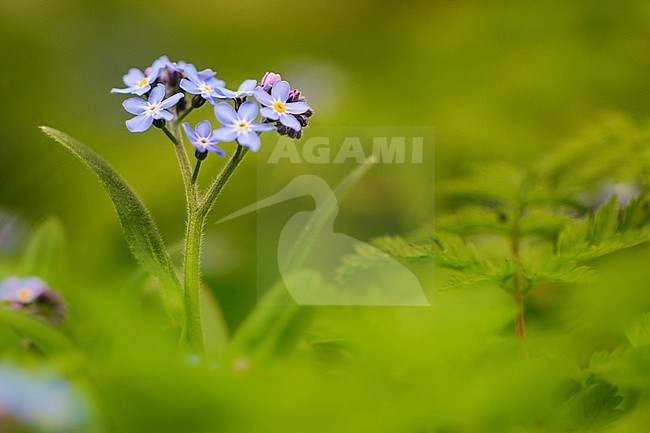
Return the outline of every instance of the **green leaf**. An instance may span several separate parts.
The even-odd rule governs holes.
[[[163,300],[170,316],[180,327],[184,325],[184,306],[182,296],[182,287],[171,263],[162,238],[155,224],[148,211],[125,181],[100,157],[89,148],[73,138],[57,130],[43,126],[42,131],[51,138],[64,146],[83,162],[99,179],[115,206],[128,245],[136,260],[149,272],[159,278],[163,291]]]
[[[51,285],[60,285],[63,276],[65,251],[65,235],[63,227],[57,218],[48,218],[36,227],[30,238],[25,250],[19,270],[19,274],[23,276],[37,276],[41,278]]]
[[[458,199],[492,201],[496,201],[502,204],[514,204],[519,202],[521,191],[527,179],[527,174],[524,169],[504,162],[492,161],[494,162],[475,164],[471,167],[470,174],[462,179],[442,184],[439,188],[445,195]]]
[[[589,240],[591,244],[596,245],[602,243],[606,240],[612,238],[618,227],[619,209],[617,197],[613,197],[610,201],[599,209],[594,216]]]
[[[15,330],[23,337],[34,343],[47,354],[68,354],[76,351],[75,346],[69,341],[67,337],[55,329],[41,321],[27,314],[21,312],[0,308],[0,324]]]
[[[517,266],[513,262],[506,261],[496,266],[485,263],[465,272],[455,274],[445,282],[444,289],[452,289],[479,284],[484,283],[493,283],[502,286],[514,276]]]

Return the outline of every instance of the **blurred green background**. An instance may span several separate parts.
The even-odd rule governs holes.
[[[147,357],[133,361],[131,353],[159,350],[156,332],[160,323],[144,324],[131,316],[111,291],[125,286],[136,267],[124,241],[113,207],[97,180],[67,152],[40,133],[36,126],[48,125],[71,134],[104,156],[128,181],[151,210],[168,245],[174,246],[183,236],[185,208],[181,181],[171,146],[157,130],[133,135],[123,126],[128,114],[121,108],[122,97],[108,94],[130,67],[145,68],[161,55],[215,70],[231,87],[245,78],[259,78],[268,70],[278,72],[303,91],[316,113],[311,124],[330,126],[435,126],[435,148],[425,149],[426,169],[417,174],[419,182],[399,177],[392,179],[389,221],[381,221],[387,206],[379,200],[350,200],[344,204],[349,215],[364,217],[346,223],[346,229],[362,240],[387,230],[406,233],[446,210],[443,204],[434,210],[435,180],[453,178],[471,161],[500,159],[527,165],[613,111],[640,121],[647,118],[650,91],[650,3],[644,1],[368,1],[159,1],[0,0],[0,44],[3,64],[0,85],[0,210],[21,216],[28,227],[53,214],[61,220],[68,235],[68,280],[97,299],[90,311],[72,311],[83,323],[120,321],[143,328],[130,344],[132,329],[114,329],[122,348],[94,378],[108,399],[103,404],[143,432],[186,425],[162,410],[153,424],[139,416],[149,408],[175,407],[203,429],[200,414],[218,405],[225,414],[243,400],[259,407],[261,431],[264,419],[280,423],[294,402],[324,384],[313,379],[299,359],[284,365],[304,380],[280,385],[283,372],[262,387],[222,377],[223,394],[215,394],[196,371],[178,371],[178,376],[161,383],[167,368],[178,367],[164,360],[153,371]],[[324,419],[337,411],[341,416],[312,431],[323,431],[356,411],[376,414],[377,418],[350,431],[403,431],[381,423],[387,420],[416,426],[410,432],[425,433],[430,407],[444,421],[464,418],[460,404],[473,405],[474,415],[498,431],[509,431],[490,420],[524,416],[508,409],[514,401],[521,410],[546,411],[544,398],[523,400],[527,386],[543,390],[565,386],[563,374],[576,366],[559,358],[534,367],[545,373],[531,382],[523,366],[512,360],[519,350],[512,342],[489,337],[492,371],[479,362],[484,353],[476,346],[509,322],[510,300],[494,288],[437,296],[438,314],[432,320],[427,311],[323,311],[313,326],[327,334],[354,332],[368,358],[359,367],[358,384],[335,377],[321,398],[306,399],[292,431],[305,432],[311,416]],[[232,330],[256,304],[256,238],[253,215],[243,223],[208,227],[205,278],[218,297]],[[565,326],[578,325],[571,341],[560,335],[550,336],[536,351],[559,342],[582,363],[594,349],[571,346],[577,341],[587,341],[603,308],[582,288],[571,305],[587,305],[587,313],[569,315]],[[248,158],[224,193],[212,221],[257,199],[256,165]],[[624,268],[634,295],[621,301],[611,287],[605,294],[622,322],[627,308],[646,306],[645,272],[634,264],[647,259],[647,252],[636,252],[632,260],[617,263],[611,277]],[[365,182],[355,194],[384,197],[386,182]],[[211,156],[202,168],[202,182],[218,170],[221,161]],[[241,405],[233,418],[224,417],[223,431],[250,413]],[[387,397],[405,399],[401,411],[372,400]],[[453,374],[457,359],[475,359],[462,366],[474,375]],[[444,397],[459,383],[469,384],[453,402]],[[268,407],[261,402],[282,386],[287,391]],[[350,391],[357,408],[337,399],[341,389]],[[514,376],[515,388],[502,389],[503,373]],[[130,406],[123,397],[131,395],[150,406]],[[88,343],[96,328],[75,331]],[[206,400],[194,407],[193,392],[205,392]],[[445,383],[435,396],[422,390]],[[432,374],[424,383],[417,383],[422,371]],[[111,369],[109,364],[128,365],[124,371]],[[389,370],[388,386],[378,377]],[[181,385],[189,388],[172,398]],[[232,393],[234,404],[222,395]]]
[[[92,280],[118,281],[124,269],[134,268],[111,205],[95,179],[66,152],[40,134],[36,127],[44,124],[63,130],[91,146],[121,172],[153,212],[170,246],[181,238],[183,227],[182,189],[174,156],[161,133],[129,134],[122,122],[129,117],[121,107],[122,97],[108,94],[111,87],[121,85],[121,76],[131,67],[144,68],[162,54],[212,68],[231,85],[269,70],[279,71],[306,94],[317,113],[313,125],[423,125],[436,127],[436,149],[427,149],[430,164],[435,151],[435,165],[418,185],[396,183],[402,189],[419,188],[434,197],[433,178],[447,179],[468,161],[487,158],[506,159],[526,164],[609,111],[621,111],[638,119],[645,116],[650,88],[650,5],[643,1],[508,2],[452,1],[310,1],[306,2],[200,1],[114,1],[0,0],[0,35],[3,54],[0,165],[0,206],[34,222],[48,215],[60,216],[72,240],[72,261]],[[239,226],[240,233],[220,233],[224,243],[240,245],[225,260],[236,261],[222,277],[221,285],[234,287],[249,278],[254,264],[254,243],[245,224]],[[411,230],[433,213],[432,201],[413,200],[406,194],[391,204],[394,231]],[[223,196],[221,206],[230,210],[254,200],[255,176],[251,160]],[[254,292],[225,288],[223,296],[235,323],[254,302]],[[371,224],[360,224],[356,233],[361,239],[377,232]],[[203,171],[203,177],[215,172],[220,161],[211,157]],[[381,209],[357,209],[350,203],[349,213],[381,214]],[[381,195],[380,184],[374,189],[364,186],[369,194]]]

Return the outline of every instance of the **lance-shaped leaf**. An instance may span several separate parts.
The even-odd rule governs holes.
[[[174,321],[181,326],[184,322],[184,311],[182,297],[182,288],[164,245],[163,240],[151,216],[143,204],[122,178],[99,156],[86,146],[75,139],[57,130],[43,126],[42,131],[51,138],[60,143],[77,157],[97,176],[113,202],[119,217],[127,243],[136,260],[149,272],[159,278],[162,288],[162,296],[168,312]]]

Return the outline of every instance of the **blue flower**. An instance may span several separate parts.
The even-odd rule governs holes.
[[[8,277],[0,283],[0,301],[7,301],[12,303],[27,304],[34,302],[39,297],[49,291],[48,285],[42,279],[35,277],[31,277],[22,279],[17,277]]]
[[[149,69],[147,74],[136,68],[130,69],[128,73],[123,76],[123,82],[127,87],[123,89],[113,88],[110,93],[117,94],[134,94],[139,96],[148,92],[151,88],[152,83],[157,79],[164,68],[165,68],[166,64],[162,57],[155,61]]]
[[[214,99],[221,96],[215,92],[216,89],[225,87],[225,82],[215,78],[216,73],[210,69],[198,72],[194,66],[190,64],[186,64],[183,72],[187,78],[183,78],[180,83],[180,88],[191,94],[199,95],[212,104],[215,104]]]
[[[183,93],[178,93],[164,100],[165,92],[165,88],[163,84],[157,84],[150,94],[147,102],[139,98],[131,98],[124,101],[122,106],[130,113],[137,116],[126,121],[127,129],[132,132],[142,132],[148,129],[152,124],[154,120],[161,119],[167,121],[171,121],[174,116],[169,112],[165,110],[175,105],[178,101],[184,97]]]
[[[19,370],[11,366],[0,364],[0,422],[11,431],[45,431],[54,433],[78,431],[90,420],[90,412],[88,404],[71,384],[57,377],[46,371],[29,371]]]
[[[223,126],[212,134],[216,139],[223,142],[227,142],[236,140],[240,145],[248,147],[254,152],[258,150],[260,146],[260,139],[257,133],[274,130],[275,126],[268,124],[254,121],[258,113],[258,105],[251,101],[248,101],[241,104],[237,112],[228,103],[220,103],[215,106],[214,111],[216,117]]]
[[[222,157],[225,157],[225,152],[216,145],[219,141],[215,136],[216,132],[212,132],[212,128],[209,121],[205,120],[197,124],[194,131],[187,122],[183,123],[182,126],[187,136],[191,143],[199,153],[212,152],[217,154]]]
[[[297,131],[301,131],[301,125],[294,115],[300,115],[309,111],[311,107],[305,102],[287,102],[290,96],[290,86],[288,82],[284,81],[276,81],[272,86],[270,95],[261,88],[254,89],[254,96],[263,106],[261,113],[263,117],[273,121],[278,120],[283,125]]]
[[[243,81],[236,91],[234,91],[224,88],[217,88],[216,91],[220,98],[227,99],[232,99],[248,97],[253,95],[253,92],[257,85],[257,81],[252,79],[248,79]]]

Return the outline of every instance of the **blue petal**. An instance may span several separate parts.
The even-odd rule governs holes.
[[[239,121],[239,117],[233,108],[229,104],[225,103],[220,103],[215,106],[214,111],[215,117],[224,125],[231,125]]]
[[[127,129],[131,132],[142,132],[148,129],[151,125],[153,121],[153,117],[142,114],[131,119],[126,121],[126,125]]]
[[[192,144],[197,141],[197,136],[196,132],[192,129],[188,122],[183,122],[182,126],[186,134],[186,135]]]
[[[253,91],[253,94],[256,99],[264,106],[272,106],[274,102],[273,98],[265,91],[261,89],[258,88]]]
[[[238,112],[240,119],[241,119],[247,122],[254,120],[258,113],[258,108],[257,104],[251,101],[247,101],[240,105]]]
[[[111,89],[110,93],[113,94],[132,94],[135,89],[136,91],[136,88],[130,87],[129,88],[119,89],[120,88],[115,88]]]
[[[286,81],[277,81],[273,86],[271,91],[271,95],[274,100],[284,102],[288,99],[289,94],[290,90],[290,84]]]
[[[184,93],[177,93],[164,100],[161,104],[161,108],[166,109],[171,107],[175,105],[184,97]],[[161,86],[161,84],[158,85]]]
[[[125,100],[122,104],[126,111],[134,115],[138,115],[144,112],[149,105],[148,103],[140,98],[133,97]]]
[[[257,81],[253,79],[248,79],[244,81],[243,81],[239,87],[238,90],[240,92],[246,92],[251,91],[256,87],[257,83]]]
[[[151,89],[151,86],[148,84],[142,87],[133,88],[132,93],[136,95],[141,96],[146,93]]]
[[[227,99],[233,99],[237,97],[237,94],[233,91],[225,88],[219,87],[218,87],[214,89],[214,91],[218,98]]]
[[[123,76],[123,81],[125,85],[130,87],[133,86],[137,86],[138,83],[142,81],[145,77],[144,73],[140,70],[136,68],[131,68],[126,75]]]
[[[284,113],[280,115],[279,120],[282,124],[297,131],[301,131],[301,126],[297,119],[292,115],[285,113]]]
[[[148,100],[150,104],[156,104],[160,103],[163,99],[165,95],[165,88],[163,84],[159,83],[152,89],[150,94]]]
[[[300,114],[304,113],[310,109],[310,106],[305,102],[294,102],[292,103],[287,103],[285,104],[286,110],[287,113],[292,114]]]
[[[197,73],[197,77],[202,81],[207,83],[208,81],[213,79],[217,73],[213,71],[214,70],[208,68]]]
[[[201,94],[202,90],[194,83],[187,79],[183,78],[180,83],[180,88],[191,94]]]
[[[206,82],[206,84],[212,87],[213,88],[223,88],[226,86],[225,81],[214,78]]]
[[[260,147],[261,142],[259,136],[255,132],[251,131],[247,131],[239,134],[237,140],[240,145],[248,147],[254,152],[258,151]]]
[[[199,137],[208,138],[210,135],[212,130],[210,122],[208,120],[204,120],[196,125],[196,132]]]
[[[195,68],[194,65],[188,64],[185,68],[184,72],[189,80],[195,83],[199,83],[201,81]]]
[[[207,147],[207,150],[216,154],[220,156],[220,157],[224,157],[226,154],[224,150],[217,146],[213,144],[209,144]]]
[[[222,127],[212,133],[212,138],[216,139],[221,142],[230,142],[235,140],[238,135],[238,131],[236,129],[229,127]]]
[[[261,115],[266,118],[272,120],[277,120],[279,117],[279,115],[273,108],[269,107],[263,107],[261,110]]]
[[[276,129],[277,128],[273,125],[268,123],[257,122],[253,122],[251,125],[252,130],[256,132],[266,132],[271,131]]]
[[[146,76],[149,80],[149,82],[154,82],[159,76],[162,71],[166,66],[166,62],[165,61],[161,59],[157,59],[152,65],[148,75]]]
[[[164,110],[163,110],[154,115],[155,120],[156,119],[163,119],[168,122],[173,120],[174,119],[174,115],[168,111]]]

